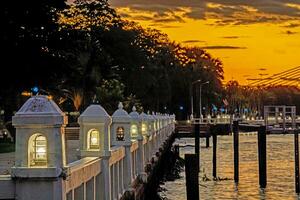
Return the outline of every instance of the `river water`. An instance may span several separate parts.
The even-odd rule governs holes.
[[[230,180],[214,181],[201,181],[205,176],[212,180],[212,147],[205,149],[205,140],[201,138],[201,171],[199,175],[200,185],[200,199],[205,200],[222,199],[251,200],[265,199],[272,200],[294,200],[299,198],[295,193],[294,180],[294,148],[293,135],[267,135],[267,187],[264,192],[259,189],[258,180],[258,175],[257,134],[247,135],[243,133],[240,137],[239,149],[240,148],[239,156],[240,160],[240,177],[238,186],[235,186],[233,179],[233,136],[218,136],[217,161],[217,176],[221,178],[227,178]],[[181,174],[181,178],[171,182],[167,182],[161,187],[167,189],[159,194],[169,200],[186,200],[185,175],[184,170]],[[189,146],[180,148],[180,156],[183,157],[185,153],[194,153],[194,147]],[[194,139],[181,139],[174,142],[183,145],[194,145]]]

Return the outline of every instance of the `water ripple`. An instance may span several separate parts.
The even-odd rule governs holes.
[[[258,180],[258,176],[257,135],[245,136],[240,136],[240,169],[240,181],[238,186],[235,185],[233,180],[233,140],[232,136],[218,136],[217,173],[218,177],[231,179],[220,181],[202,181],[202,177],[205,176],[212,180],[212,148],[204,148],[206,142],[201,139],[201,171],[199,175],[200,183],[200,199],[205,200],[215,200],[213,199],[231,200],[294,200],[299,198],[295,193],[294,182],[294,144],[292,135],[267,135],[267,188],[263,191],[259,189]],[[182,178],[176,180],[172,182],[166,182],[164,186],[167,190],[162,195],[166,197],[170,200],[186,200],[186,193],[184,172],[181,173]],[[194,153],[194,147],[184,147],[179,150],[183,158],[185,153]],[[183,145],[191,145],[195,141],[192,139],[182,139],[175,141]]]

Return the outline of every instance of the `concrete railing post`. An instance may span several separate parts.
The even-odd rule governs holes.
[[[154,112],[152,112],[153,124],[152,143],[152,153],[155,154],[157,150],[157,144],[156,146],[157,142],[157,132],[158,128],[157,123],[157,118]]]
[[[147,115],[147,119],[146,119],[148,123],[148,132],[147,141],[148,139],[147,145],[148,153],[147,157],[148,155],[148,159],[150,162],[152,155],[152,149],[153,151],[152,147],[154,126],[154,119],[151,114],[150,116],[150,111],[148,111]]]
[[[148,115],[143,112],[139,115],[140,121],[140,128],[142,135],[146,141],[145,145],[144,146],[144,160],[146,164],[149,160],[149,156],[148,158],[149,152],[148,144],[149,140],[148,139],[150,135],[148,123],[149,123],[148,120]]]
[[[133,106],[132,111],[129,115],[131,116],[131,135],[133,135],[134,133],[135,138],[138,142],[138,146],[136,158],[136,170],[139,177],[139,178],[145,182],[146,180],[146,176],[144,168],[145,161],[144,154],[144,148],[143,144],[144,138],[142,133],[141,120],[140,116],[137,111],[136,113],[136,108],[134,107]]]
[[[131,147],[132,143],[131,138],[131,127],[132,119],[130,115],[123,109],[123,106],[121,102],[120,102],[117,110],[113,113],[112,118],[113,122],[112,125],[111,138],[113,147],[114,146],[123,146],[125,149],[125,158],[123,163],[124,167],[123,174],[124,187],[126,191],[132,191],[132,181],[134,176],[132,166],[132,160]],[[114,185],[118,185],[117,183]]]
[[[111,191],[111,187],[110,166],[109,161],[111,156],[110,143],[110,127],[112,122],[111,118],[102,106],[94,104],[89,106],[80,116],[78,119],[78,122],[80,126],[80,135],[79,139],[80,145],[80,151],[81,157],[101,157],[102,159],[100,162],[102,173],[100,177],[98,175],[96,180],[97,184],[96,191],[103,191],[101,192],[96,192],[96,199],[111,200],[111,193],[107,191]]]
[[[17,113],[13,117],[12,122],[16,129],[16,142],[15,165],[12,169],[12,173],[11,174],[15,181],[16,185],[15,196],[21,200],[29,200],[33,199],[38,200],[63,200],[66,196],[63,181],[63,177],[65,177],[66,158],[65,153],[65,141],[64,128],[67,122],[67,117],[52,100],[45,96],[34,96],[27,100]]]

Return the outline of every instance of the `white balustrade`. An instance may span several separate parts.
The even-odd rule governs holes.
[[[16,165],[13,169],[12,175],[0,176],[0,199],[17,198],[23,200],[35,199],[52,200],[73,200],[77,199],[88,200],[116,200],[127,194],[134,195],[134,187],[141,182],[147,182],[146,166],[155,156],[162,144],[175,129],[175,115],[169,115],[144,113],[138,114],[135,109],[128,115],[121,103],[112,117],[108,115],[104,108],[99,105],[92,105],[87,108],[78,119],[80,127],[79,143],[80,159],[67,164],[65,156],[64,129],[67,119],[54,102],[43,96],[37,96],[29,99],[15,116],[13,123],[17,129],[18,144],[17,151],[21,154],[16,157]],[[31,142],[36,142],[36,146],[26,146]],[[39,145],[39,149],[31,149]],[[5,187],[5,192],[1,189]]]

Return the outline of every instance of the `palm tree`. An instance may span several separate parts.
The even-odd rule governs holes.
[[[64,89],[60,90],[64,93],[64,97],[61,97],[59,101],[59,104],[61,104],[67,100],[67,99],[71,100],[76,111],[79,111],[82,105],[83,101],[83,93],[82,89],[73,89],[71,90]]]

